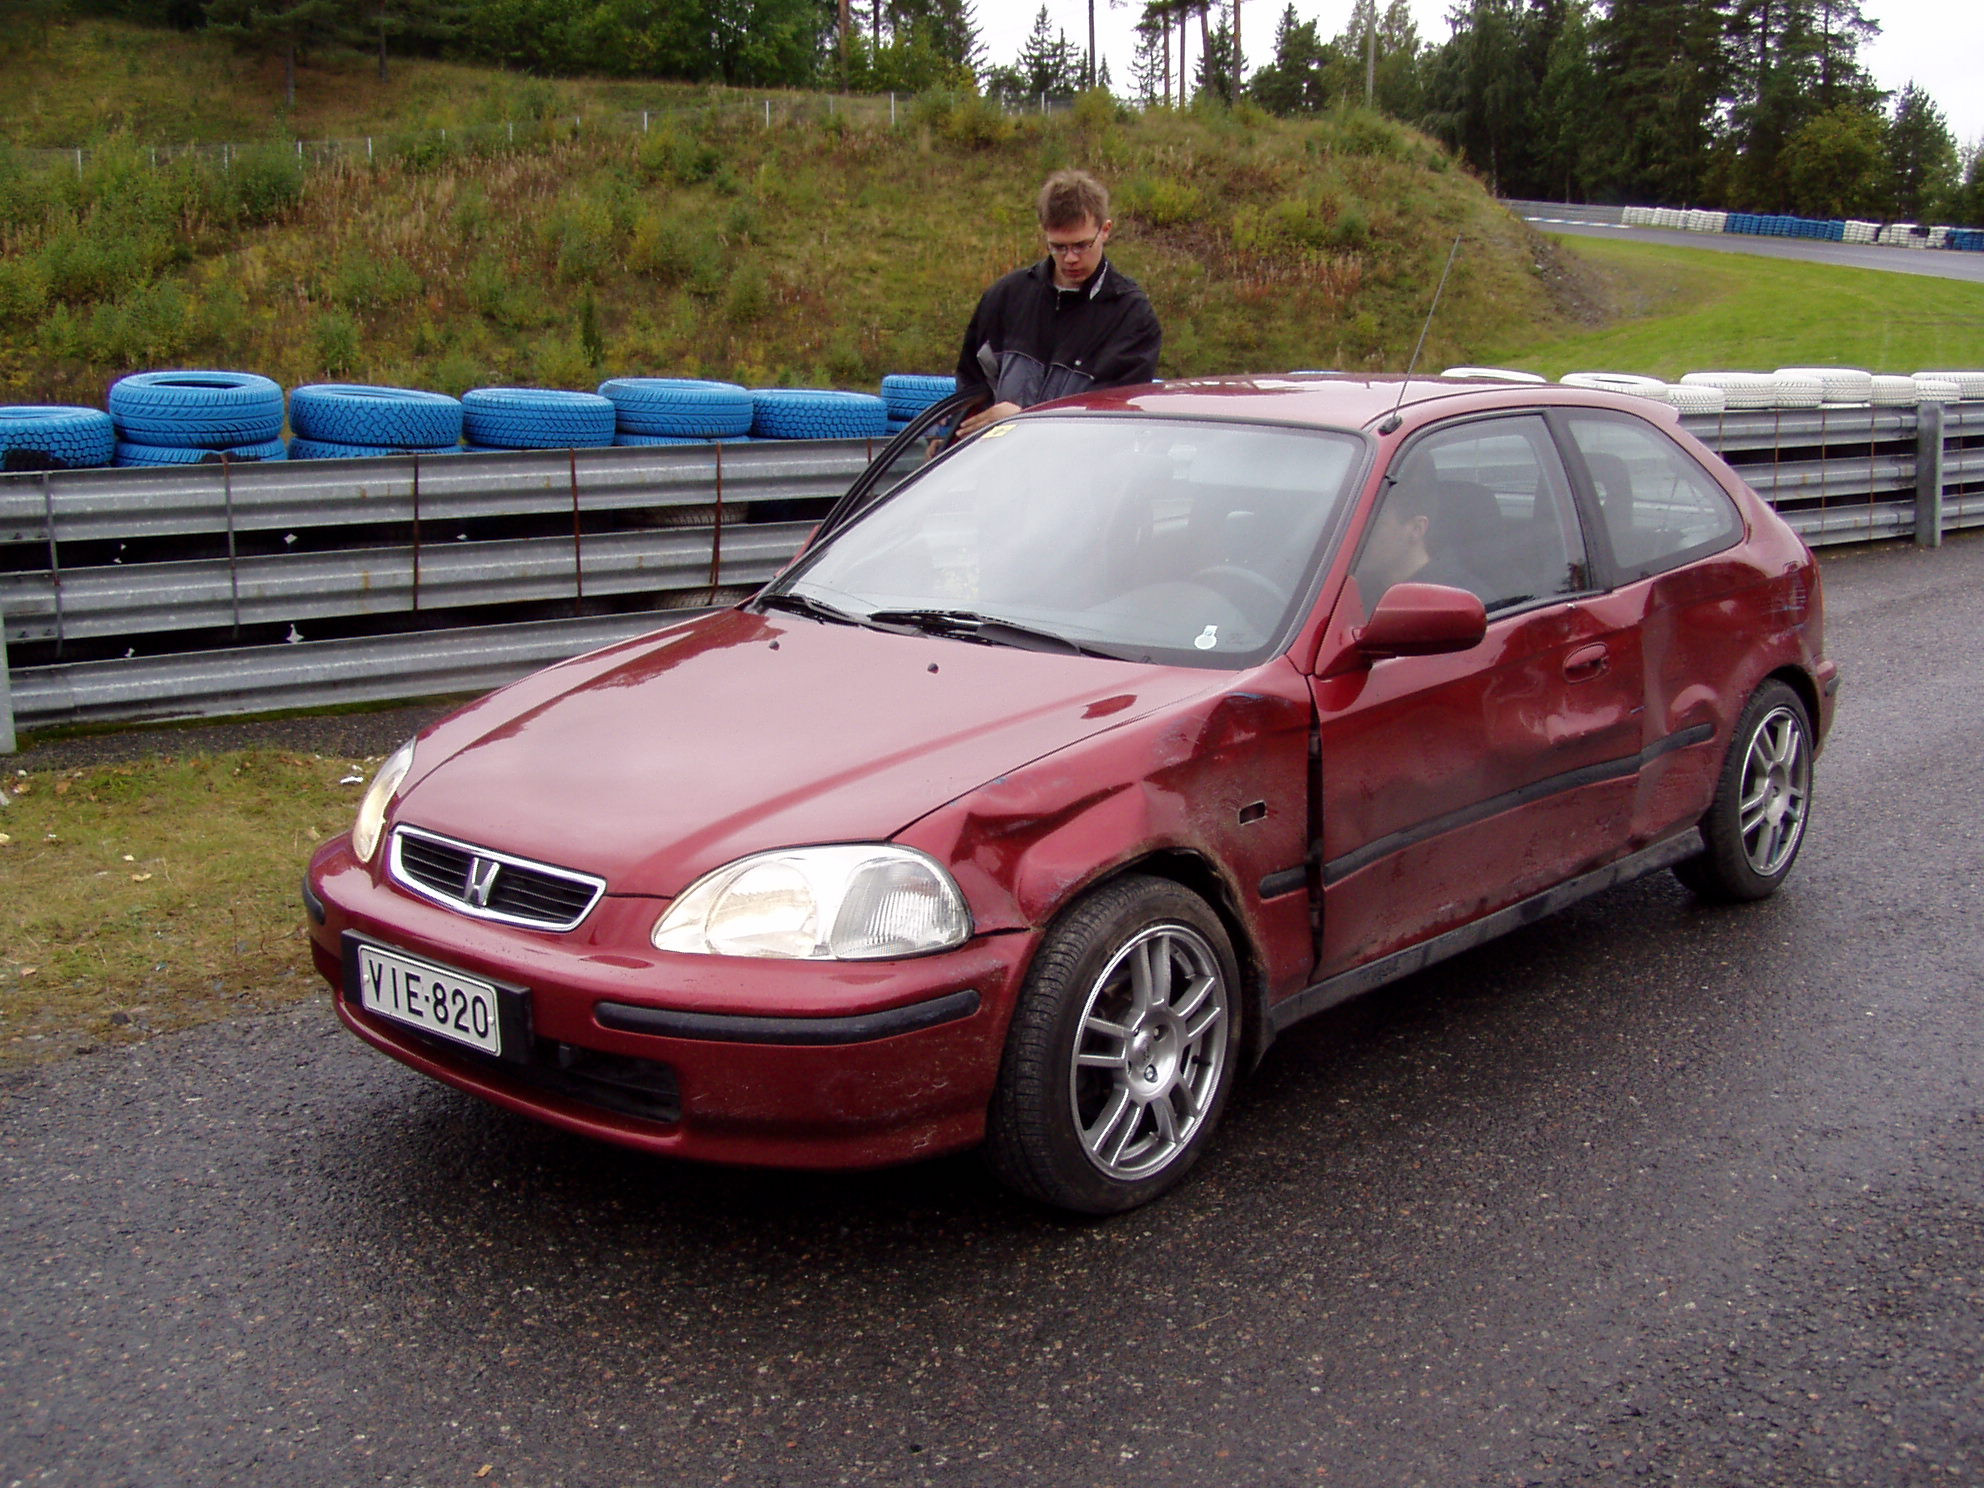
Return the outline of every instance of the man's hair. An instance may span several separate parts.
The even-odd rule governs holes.
[[[1035,206],[1042,228],[1060,229],[1077,227],[1087,218],[1099,226],[1109,219],[1109,199],[1106,187],[1085,171],[1070,169],[1056,172],[1048,178],[1040,190]]]

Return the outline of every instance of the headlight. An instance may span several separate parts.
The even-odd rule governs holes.
[[[827,960],[889,959],[944,950],[962,944],[971,934],[970,916],[958,887],[941,865],[918,851],[887,845],[848,845],[787,849],[743,858],[700,879],[672,904],[653,930],[652,942],[659,950],[754,957]]]
[[[412,765],[414,757],[414,742],[410,740],[390,756],[379,769],[361,800],[351,835],[354,850],[361,861],[370,863],[377,848],[387,809]]]

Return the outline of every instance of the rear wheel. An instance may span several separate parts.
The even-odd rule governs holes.
[[[1223,1108],[1237,1065],[1241,1012],[1238,971],[1225,929],[1205,901],[1169,880],[1139,875],[1117,880],[1080,901],[1050,930],[1021,993],[990,1115],[989,1154],[999,1177],[1024,1194],[1056,1207],[1093,1215],[1119,1212],[1151,1200],[1177,1183],[1199,1159]]]
[[[1674,867],[1677,877],[1698,895],[1713,900],[1746,902],[1773,894],[1788,875],[1800,849],[1809,819],[1814,748],[1811,724],[1803,701],[1787,684],[1771,680],[1754,694],[1739,720],[1714,799],[1700,825],[1706,850]]]

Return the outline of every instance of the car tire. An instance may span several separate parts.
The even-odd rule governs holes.
[[[599,385],[598,393],[615,404],[619,434],[706,438],[748,434],[755,414],[750,394],[740,385],[712,380],[623,377],[609,379]]]
[[[1810,817],[1814,738],[1807,707],[1791,687],[1773,679],[1751,697],[1736,727],[1712,804],[1700,824],[1705,851],[1674,866],[1675,875],[1699,897],[1718,902],[1749,902],[1774,894],[1788,875],[1801,847]]]
[[[470,447],[512,449],[556,449],[612,446],[617,417],[612,401],[597,394],[555,389],[513,388],[479,388],[462,395],[465,440]]]
[[[1152,1200],[1179,1183],[1202,1156],[1223,1109],[1241,1058],[1241,984],[1229,936],[1205,900],[1167,879],[1131,874],[1086,895],[1055,922],[1035,956],[1015,1011],[989,1116],[987,1153],[995,1173],[1017,1192],[1054,1207],[1093,1216],[1121,1212]]]
[[[296,436],[312,443],[371,449],[430,449],[457,444],[462,434],[463,412],[460,400],[445,394],[387,386],[336,384],[311,384],[292,389],[289,399],[289,421]]]
[[[114,456],[115,435],[111,418],[101,411],[82,407],[26,405],[0,408],[0,458],[20,452],[18,457],[4,462],[8,469],[101,467],[109,465]],[[45,464],[30,463],[30,456],[41,456]]]
[[[194,370],[129,374],[111,385],[107,403],[120,443],[158,448],[229,449],[264,443],[279,438],[285,418],[282,388],[271,379],[252,373]]]
[[[223,448],[153,446],[121,441],[115,445],[114,465],[121,468],[136,467],[268,462],[288,459],[288,446],[281,438]]]

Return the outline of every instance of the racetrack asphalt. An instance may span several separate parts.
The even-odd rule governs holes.
[[[1759,237],[1745,234],[1699,233],[1525,216],[1525,220],[1546,233],[1628,240],[1723,253],[1745,254],[1984,283],[1984,252],[1936,250]]]
[[[1622,888],[1292,1030],[1239,1093],[1207,1165],[1166,1201],[1107,1223],[1069,1223],[1001,1195],[969,1156],[849,1178],[672,1166],[542,1129],[431,1083],[357,1044],[319,1003],[13,1073],[0,1082],[0,1485],[972,1485],[1678,1485],[1891,1488],[1984,1482],[1984,985],[1980,980],[1984,702],[1978,694],[1984,537],[1926,552],[1896,545],[1825,556],[1831,647],[1847,678],[1804,856],[1780,896],[1744,909],[1703,908],[1664,875]]]

